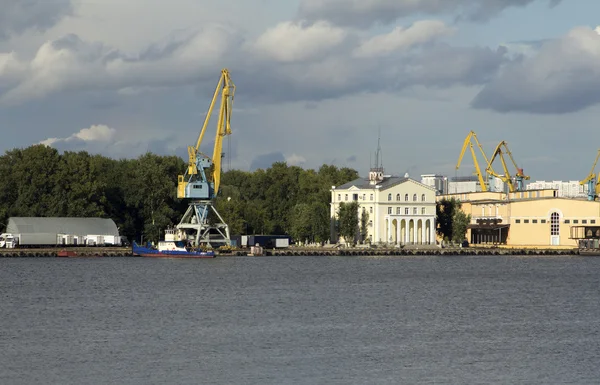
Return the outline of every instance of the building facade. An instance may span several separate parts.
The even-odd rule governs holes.
[[[474,245],[483,245],[504,244],[509,246],[528,247],[577,247],[577,240],[571,238],[571,227],[600,225],[600,202],[569,198],[560,197],[558,191],[552,189],[507,193],[496,193],[492,192],[455,194],[438,197],[440,199],[453,197],[461,201],[463,211],[471,216],[471,221],[467,233],[467,240]]]
[[[338,217],[339,208],[342,203],[358,202],[359,208],[357,214],[359,218],[364,210],[369,216],[366,242],[399,245],[422,244],[436,244],[436,188],[425,185],[408,177],[387,176],[383,175],[383,167],[370,169],[369,178],[360,178],[340,186],[333,186],[331,190],[331,212],[332,224]],[[339,242],[339,237],[332,225],[332,242]]]
[[[553,189],[558,191],[558,197],[577,198],[587,198],[588,188],[587,184],[582,184],[578,181],[536,181],[534,182],[530,182],[526,187],[527,190],[532,190]]]

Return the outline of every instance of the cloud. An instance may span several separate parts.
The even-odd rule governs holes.
[[[454,30],[446,26],[443,22],[435,20],[424,20],[413,23],[413,25],[406,29],[400,26],[395,28],[390,33],[377,35],[365,41],[358,47],[354,50],[354,55],[358,57],[366,57],[386,55],[396,51],[406,49],[412,46],[426,43],[438,37],[450,34]]]
[[[234,81],[238,87],[237,95],[245,94],[246,108],[255,108],[255,104],[292,101],[312,102],[366,92],[395,92],[414,85],[443,86],[480,84],[496,72],[505,59],[504,52],[476,47],[466,48],[454,47],[435,41],[452,30],[439,21],[421,21],[407,28],[397,28],[390,32],[367,38],[358,31],[344,30],[325,24],[310,25],[287,23],[280,24],[254,40],[244,39],[243,34],[219,25],[207,25],[201,30],[177,32],[135,54],[127,53],[99,42],[88,42],[73,34],[43,44],[29,62],[11,54],[0,56],[0,85],[7,83],[6,89],[0,88],[0,104],[13,105],[59,93],[92,90],[110,92],[121,98],[132,97],[155,90],[188,86],[194,86],[211,94],[223,63],[228,63]],[[272,31],[283,31],[280,36]]]
[[[12,35],[19,34],[31,29],[41,31],[46,30],[54,25],[64,17],[71,14],[73,10],[72,0],[0,0],[0,40],[8,38]]]
[[[302,156],[295,154],[293,154],[286,158],[286,160],[287,164],[291,166],[301,166],[305,164],[307,159]]]
[[[255,157],[252,161],[250,165],[250,171],[254,171],[258,169],[267,169],[271,167],[273,163],[278,162],[285,162],[286,160],[282,152],[272,152],[271,153],[263,154]]]
[[[419,14],[456,14],[462,18],[466,18],[472,21],[485,21],[498,14],[507,8],[527,6],[537,0],[302,0],[299,7],[298,15],[300,19],[317,20],[327,20],[337,25],[367,28],[377,24],[390,24],[401,18]],[[557,5],[562,0],[544,0],[551,6]]]
[[[115,137],[116,130],[105,125],[92,125],[91,127],[82,129],[78,132],[66,138],[49,138],[39,143],[48,146],[52,146],[61,142],[103,142],[108,143],[112,142]]]
[[[319,21],[311,25],[301,22],[286,21],[279,24],[263,33],[254,43],[250,45],[251,49],[256,50],[270,58],[282,62],[297,62],[315,58],[321,56],[335,47],[342,43],[347,36],[347,31],[338,27],[333,26],[327,22]]]
[[[21,81],[19,85],[11,89],[0,97],[1,103],[20,103],[29,99],[43,97],[52,93],[68,90],[77,90],[94,88],[120,90],[123,95],[130,95],[146,88],[183,85],[187,83],[214,77],[214,73],[232,43],[233,36],[223,26],[211,25],[201,30],[176,33],[168,37],[164,42],[153,44],[136,55],[130,55],[98,42],[85,42],[78,35],[70,34],[56,40],[44,43],[37,51],[34,58],[29,62],[20,61],[18,65]]]
[[[510,112],[515,111],[546,114],[568,113],[578,111],[600,102],[600,33],[588,27],[580,27],[572,30],[564,37],[544,42],[537,53],[512,62],[505,67],[501,73],[482,89],[472,102],[473,107],[479,109],[488,109],[500,112]]]

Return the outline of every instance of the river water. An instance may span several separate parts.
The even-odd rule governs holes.
[[[423,257],[230,257],[196,260],[128,258],[0,259],[0,384],[345,384],[599,384],[600,373],[600,258],[469,256]]]

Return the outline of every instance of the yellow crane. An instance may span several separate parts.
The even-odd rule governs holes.
[[[188,165],[184,174],[178,176],[177,197],[191,200],[187,210],[177,227],[179,231],[179,238],[191,241],[194,246],[205,244],[210,247],[217,243],[222,246],[231,244],[228,226],[213,206],[213,201],[217,196],[220,185],[223,137],[231,134],[231,126],[230,122],[235,91],[235,86],[227,69],[222,69],[221,74],[214,93],[200,133],[195,146],[188,146]],[[214,147],[212,157],[202,153],[200,148],[216,103],[220,98],[220,102]],[[215,219],[207,220],[211,211],[216,215]]]
[[[600,178],[600,173],[597,180],[595,172],[596,165],[600,157],[600,151],[599,149],[597,155],[590,172],[588,176],[584,180],[580,181],[580,185],[588,184],[588,189],[587,193],[589,201],[593,201],[599,196],[600,192],[600,184],[597,182]]]
[[[491,175],[500,179],[508,185],[510,192],[520,191],[524,191],[525,187],[524,184],[524,180],[528,180],[531,178],[525,175],[522,168],[518,167],[505,141],[501,141],[497,146],[492,156],[489,161],[487,170],[486,171]],[[497,156],[500,158],[504,174],[505,175],[499,175],[492,169],[492,165]],[[516,171],[514,180],[509,171],[503,154],[507,153]]]
[[[463,146],[456,165],[456,170],[458,170],[461,164],[463,158],[466,151],[467,147],[470,148],[476,172],[481,188],[482,192],[486,192],[489,188],[479,165],[476,154],[474,148],[473,142],[475,142],[479,149],[486,163],[486,170],[491,167],[480,143],[474,131],[470,131],[464,141]]]

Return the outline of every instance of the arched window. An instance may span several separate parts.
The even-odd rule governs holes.
[[[401,195],[399,194],[397,194],[396,199],[396,201],[401,201]]]
[[[409,195],[407,194],[405,194],[405,201],[409,201]]]
[[[424,203],[426,200],[426,195],[424,194],[423,193],[421,199]]]
[[[414,194],[413,197],[413,201],[417,201],[417,194]]]
[[[388,194],[388,201],[392,201],[392,194],[390,194],[392,193]]]

